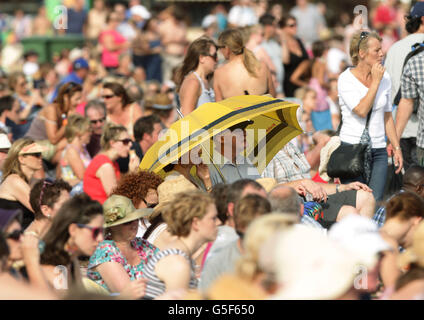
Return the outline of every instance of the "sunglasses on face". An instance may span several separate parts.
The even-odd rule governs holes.
[[[8,154],[9,149],[0,149],[0,153],[3,153]]]
[[[152,209],[156,207],[157,205],[157,203],[150,203],[146,202],[146,201],[145,199],[141,199],[145,204],[147,208],[152,208]]]
[[[6,235],[5,236],[6,239],[12,239],[16,241],[20,241],[19,240],[24,231],[21,229],[19,230],[15,230],[10,233]]]
[[[212,54],[205,54],[204,56],[210,57],[215,61],[219,60],[218,59],[218,55],[216,51],[215,54],[211,55]]]
[[[106,117],[94,120],[90,120],[90,123],[94,125],[98,123],[102,123],[104,122],[106,118],[104,118]]]
[[[85,228],[91,230],[92,235],[92,239],[95,240],[96,240],[100,233],[101,234],[103,235],[104,231],[104,228],[102,227],[93,227],[83,224],[78,224],[76,225],[80,228]]]
[[[31,156],[41,159],[42,155],[42,153],[27,153],[29,154],[25,154],[25,156]]]
[[[295,23],[293,24],[289,24],[286,26],[292,28],[297,26],[297,24]]]
[[[123,145],[127,146],[128,145],[132,142],[132,140],[128,138],[120,140],[116,140],[119,141],[123,143]]]
[[[116,95],[111,94],[113,95],[103,95],[102,98],[105,99],[109,99],[115,96]]]

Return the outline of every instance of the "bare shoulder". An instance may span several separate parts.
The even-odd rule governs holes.
[[[191,90],[197,90],[200,86],[198,79],[196,78],[194,74],[191,74],[186,76],[182,83],[180,91],[184,91],[188,89]]]
[[[4,184],[10,186],[8,187],[13,187],[15,188],[24,185],[28,185],[19,175],[15,174],[12,174],[8,176],[3,183]]]
[[[172,274],[178,274],[189,271],[190,269],[190,265],[187,259],[184,257],[180,255],[176,254],[172,254],[167,256],[163,258],[157,263],[156,267],[156,271],[159,277],[162,275],[168,274],[172,269]]]

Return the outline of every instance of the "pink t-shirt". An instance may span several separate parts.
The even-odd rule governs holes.
[[[102,53],[102,63],[104,67],[118,67],[119,63],[119,56],[122,52],[122,50],[112,51],[107,50],[104,46]],[[99,43],[103,45],[104,45],[104,40],[103,40],[106,35],[111,35],[114,39],[114,43],[117,44],[121,44],[126,42],[126,40],[118,31],[114,30],[108,30],[100,33],[99,38]]]

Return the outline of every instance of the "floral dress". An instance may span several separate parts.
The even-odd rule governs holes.
[[[95,252],[90,258],[87,273],[88,278],[110,291],[104,280],[102,278],[99,272],[92,270],[96,267],[105,262],[116,262],[122,265],[129,276],[131,280],[141,279],[144,272],[144,268],[148,261],[159,249],[145,240],[140,238],[135,238],[135,240],[131,241],[131,245],[136,249],[142,261],[137,265],[130,265],[113,240],[106,240],[98,244]]]

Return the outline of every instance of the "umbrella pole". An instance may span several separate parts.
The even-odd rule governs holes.
[[[210,154],[202,144],[200,144],[202,148],[205,152],[209,158],[211,162],[221,177],[224,183],[226,184],[227,182],[221,171],[218,167],[214,162],[212,156]],[[184,117],[182,113],[181,112],[177,106],[176,110],[181,120]]]

